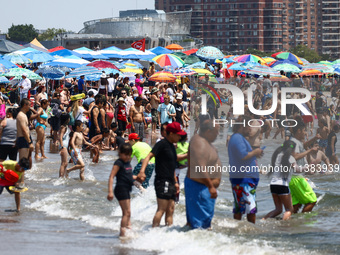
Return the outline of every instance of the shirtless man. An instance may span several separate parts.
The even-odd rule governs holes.
[[[215,190],[219,187],[221,179],[221,171],[210,172],[197,170],[197,168],[201,168],[215,166],[222,166],[216,148],[211,143],[217,138],[219,127],[218,125],[214,126],[212,120],[208,119],[204,120],[202,118],[202,122],[200,125],[200,132],[192,137],[189,147],[189,154],[188,156],[189,162],[187,174],[185,182],[186,211],[188,223],[192,228],[210,228],[212,219],[214,215],[214,208],[217,196],[217,191]]]
[[[19,161],[23,158],[29,158],[29,168],[33,167],[32,166],[32,159],[30,158],[29,157],[31,153],[34,149],[33,142],[30,136],[30,132],[28,123],[28,119],[26,114],[30,109],[30,107],[31,103],[29,99],[25,98],[21,100],[20,107],[20,111],[17,116],[16,118],[17,134],[16,147],[18,148],[19,156]],[[24,186],[24,172],[21,176],[20,181],[19,179],[20,186]]]
[[[83,144],[90,146],[91,148],[95,148],[96,147],[86,141],[83,135],[82,131],[82,127],[83,123],[79,120],[76,120],[74,125],[75,131],[69,143],[71,148],[70,149],[70,154],[74,164],[76,164],[72,167],[67,169],[66,172],[66,177],[68,177],[68,175],[71,171],[75,170],[80,169],[80,180],[84,181],[84,169],[85,165],[81,154],[81,151]]]
[[[140,141],[142,141],[144,136],[144,129],[147,129],[147,124],[145,120],[144,113],[144,106],[143,108],[142,103],[143,99],[141,97],[137,97],[135,100],[135,105],[131,106],[130,110],[131,128],[133,133],[137,133],[140,138]]]
[[[309,174],[322,173],[327,172],[324,166],[327,165],[327,169],[329,170],[329,174],[332,170],[332,166],[331,168],[330,162],[328,158],[322,150],[321,151],[318,142],[313,142],[315,143],[310,146],[312,147],[316,147],[317,149],[317,151],[311,151],[311,153],[307,155],[307,161],[309,165],[309,169],[308,173],[307,171],[305,172]],[[324,162],[324,164],[321,163]]]
[[[256,119],[256,115],[255,115],[251,113],[247,114],[252,118],[252,120],[250,124],[252,125],[250,128],[250,132],[248,136],[246,138],[251,146],[253,150],[257,148],[260,148],[263,135],[262,134],[261,129],[261,125],[263,125],[263,121],[261,120]]]
[[[151,91],[151,97],[150,102],[151,106],[152,122],[152,133],[156,133],[156,129],[158,121],[158,111],[157,111],[160,101],[160,99],[158,95],[158,91],[160,91],[156,88],[153,88]]]

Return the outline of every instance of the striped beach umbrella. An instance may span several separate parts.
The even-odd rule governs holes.
[[[157,56],[152,59],[157,62],[161,67],[167,66],[171,66],[175,68],[178,68],[183,66],[184,65],[184,61],[182,59],[175,55],[171,54],[164,54]]]
[[[159,71],[161,72],[158,72],[149,77],[149,79],[147,80],[158,82],[174,82],[176,81],[176,77],[172,74],[168,72],[163,71]]]
[[[260,61],[261,65],[262,64],[266,63],[262,58],[256,55],[250,54],[244,54],[246,55],[241,55],[234,58],[234,61],[245,63],[246,62],[256,62]]]
[[[279,53],[275,53],[271,55],[272,57],[280,59],[285,59],[289,60],[293,62],[295,62],[302,65],[303,63],[303,62],[299,57],[292,53],[288,52],[277,52]]]
[[[190,76],[196,74],[197,74],[197,72],[189,68],[183,68],[176,70],[173,74],[176,76]]]

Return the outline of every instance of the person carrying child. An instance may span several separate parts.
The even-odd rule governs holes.
[[[135,181],[136,177],[133,176],[132,169],[130,162],[131,160],[132,148],[129,143],[125,143],[119,147],[119,159],[115,161],[109,178],[108,187],[108,191],[107,200],[112,201],[115,195],[122,210],[122,215],[120,231],[120,237],[124,237],[127,229],[131,228],[131,223],[130,219],[131,215],[130,202],[130,193],[132,189],[132,185],[134,185],[141,189],[141,184]],[[117,179],[115,187],[113,191],[113,182],[115,176]]]

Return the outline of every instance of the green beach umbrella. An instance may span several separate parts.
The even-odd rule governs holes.
[[[280,64],[273,67],[274,70],[288,72],[299,73],[302,71],[299,68],[294,65],[290,64]]]
[[[172,54],[177,56],[181,58],[183,60],[184,60],[189,56],[184,53],[180,52],[175,52],[173,53]]]
[[[202,62],[201,61],[198,57],[193,55],[191,55],[187,56],[184,60],[184,62],[186,65],[190,65],[198,62]]]
[[[0,75],[3,76],[10,77],[14,77],[16,79],[20,79],[22,78],[22,74],[26,74],[28,79],[35,80],[41,80],[42,78],[37,74],[27,69],[21,68],[11,68],[9,72],[1,74]]]

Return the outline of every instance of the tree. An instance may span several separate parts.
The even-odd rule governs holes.
[[[57,28],[48,28],[45,32],[39,35],[39,40],[44,41],[48,40],[52,40],[56,35],[66,33],[67,31],[65,29],[61,28],[55,29]]]
[[[267,56],[267,53],[264,52],[253,48],[248,48],[245,53],[246,54],[251,54],[256,55],[260,57],[264,57]]]
[[[320,61],[321,61],[322,58],[319,55],[315,50],[311,50],[311,49],[304,45],[300,44],[294,48],[290,49],[290,52],[298,56],[299,57],[305,58],[307,60],[312,63],[316,63]]]
[[[26,25],[28,24],[22,25],[24,24],[18,25],[14,25],[12,24],[8,31],[8,38],[14,41],[26,42],[30,42],[31,41],[38,36],[38,34],[32,24]]]

